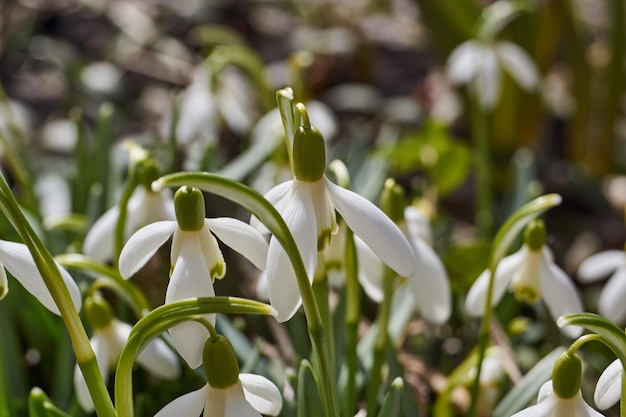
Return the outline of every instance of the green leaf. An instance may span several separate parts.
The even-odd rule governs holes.
[[[403,381],[401,377],[397,377],[392,383],[390,388],[383,401],[382,407],[379,413],[378,412],[378,417],[396,417],[401,415],[402,409],[402,403],[403,385]]]
[[[31,390],[28,403],[29,415],[31,417],[71,417],[70,415],[57,408],[40,388],[36,387]]]
[[[447,149],[440,152],[439,158],[437,163],[430,171],[430,175],[437,187],[439,193],[444,196],[455,190],[466,178],[469,172],[471,159],[470,152],[466,147],[458,145],[459,146],[451,146]]]
[[[593,313],[576,313],[560,317],[557,322],[559,327],[570,326],[568,325],[580,326],[588,330],[601,336],[601,341],[607,345],[622,362],[622,364],[626,364],[626,333],[615,324],[604,317]]]
[[[298,375],[297,398],[297,413],[298,417],[322,416],[324,412],[321,406],[322,402],[317,387],[317,383],[311,364],[305,359],[301,361]]]

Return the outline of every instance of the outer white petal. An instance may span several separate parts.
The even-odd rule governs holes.
[[[458,46],[449,56],[446,66],[446,71],[453,83],[460,84],[466,84],[475,77],[479,68],[482,46],[474,41],[467,41]]]
[[[54,314],[61,315],[36,265],[31,253],[26,245],[19,243],[0,240],[0,262],[23,286],[28,291],[43,305]],[[57,264],[60,273],[70,293],[71,298],[77,311],[81,309],[81,295],[77,285],[67,271],[61,266]]]
[[[96,333],[90,341],[99,369],[105,383],[108,381],[109,373],[110,349],[105,338]],[[94,410],[94,405],[90,395],[83,375],[78,365],[76,365],[73,378],[75,390],[78,402],[84,410],[89,412]]]
[[[336,209],[342,216],[348,227],[368,245],[381,260],[401,276],[411,276],[415,270],[414,254],[410,245],[398,227],[377,207],[367,199],[351,191],[335,185],[324,176],[329,195]]]
[[[474,91],[482,106],[487,109],[492,109],[498,100],[500,92],[500,83],[501,73],[495,51],[489,48],[483,48],[480,60],[480,69],[473,85]]]
[[[605,369],[598,380],[594,394],[594,400],[595,404],[599,409],[604,410],[614,405],[620,400],[621,390],[621,380],[623,368],[619,359],[616,359]]]
[[[185,238],[182,242],[180,254],[175,264],[167,290],[165,300],[165,304],[184,299],[200,297],[211,297],[215,294],[211,278],[201,249],[197,239]],[[202,364],[202,351],[205,343],[209,336],[208,332],[204,326],[196,322],[191,321],[172,327],[169,331],[176,349],[191,368],[196,368]],[[214,315],[203,316],[214,324],[215,320]]]
[[[358,279],[365,292],[371,299],[377,303],[381,303],[383,301],[384,295],[382,288],[382,282],[384,274],[384,266],[381,261],[377,258],[374,252],[359,238],[356,235],[354,238],[357,251],[358,273]]]
[[[535,405],[520,411],[511,417],[566,417],[560,415],[554,414],[554,411],[557,399],[553,396]],[[570,417],[575,417],[573,416],[567,416]]]
[[[608,319],[621,325],[626,321],[626,302],[624,301],[626,296],[626,266],[624,267],[620,267],[609,280],[602,291],[598,304],[600,314],[608,318]]]
[[[505,69],[520,86],[526,90],[530,90],[535,88],[538,82],[538,74],[537,69],[533,61],[525,51],[517,45],[507,41],[501,41],[495,45],[498,55],[499,61]]]
[[[622,250],[609,250],[592,255],[581,263],[578,270],[578,276],[581,282],[594,282],[606,277],[622,265],[626,265],[626,252]]]
[[[162,339],[157,338],[151,341],[145,349],[138,355],[137,360],[138,363],[147,370],[160,378],[169,380],[177,378],[181,375],[181,366],[177,356]]]
[[[293,180],[288,180],[270,189],[264,196],[265,199],[272,204],[273,204],[279,213],[283,213],[287,206],[290,200],[290,194],[292,190]],[[250,225],[263,234],[269,233],[266,227],[253,215],[250,220]]]
[[[573,283],[565,273],[558,266],[544,261],[539,270],[540,276],[541,288],[545,302],[551,315],[555,321],[561,316],[573,313],[578,313],[583,311],[582,305],[576,289]],[[583,328],[576,326],[565,326],[561,330],[570,337],[575,338],[582,334]]]
[[[225,402],[223,417],[260,417],[260,413],[247,401],[241,382],[240,382],[224,390]],[[222,415],[214,414],[216,415],[208,414],[207,415],[205,407],[205,417],[222,417]],[[210,405],[207,397],[207,407]]]
[[[220,239],[224,243],[248,259],[258,268],[262,270],[266,267],[268,244],[261,234],[251,226],[241,221],[227,217],[223,218],[205,219],[205,226]]]
[[[504,294],[510,283],[523,258],[523,252],[519,251],[502,259],[499,264],[496,270],[496,275],[494,279],[494,284],[492,298],[492,306],[495,306],[500,300]],[[490,274],[489,270],[485,270],[476,280],[468,292],[465,302],[465,309],[470,315],[477,316],[483,316],[485,308],[486,297]]]
[[[181,396],[169,403],[156,414],[155,417],[184,417],[191,416],[195,417],[200,415],[204,407],[207,396],[208,385],[206,385],[201,388]]]
[[[145,226],[132,235],[121,251],[119,262],[119,269],[121,276],[127,279],[133,275],[147,263],[161,246],[165,243],[176,229],[177,225],[177,221],[161,221]]]
[[[170,190],[166,189],[159,192],[154,192],[143,187],[138,187],[134,195],[138,202],[132,206],[132,211],[129,210],[126,228],[126,233],[132,233],[149,224],[165,220],[176,220],[175,208],[173,198]]]
[[[286,253],[276,238],[272,236],[269,246],[266,274],[268,282],[268,290],[270,303],[278,313],[276,319],[280,322],[284,322],[293,316],[301,304],[301,299],[294,269]],[[283,218],[288,226],[301,253],[309,279],[312,281],[317,261],[317,228],[315,214],[310,197],[307,193],[294,192],[289,205],[283,214]]]
[[[242,385],[246,400],[261,414],[274,416],[279,414],[281,410],[283,401],[282,396],[278,388],[268,379],[262,376],[254,374],[240,374],[239,378]]]
[[[419,238],[413,241],[415,251],[417,268],[415,273],[409,277],[409,281],[416,297],[416,301],[423,316],[430,322],[436,324],[441,324],[448,320],[451,313],[451,292],[446,271],[440,259],[431,247],[425,243],[422,239]]]
[[[104,262],[112,258],[114,247],[114,232],[119,214],[119,206],[113,206],[108,210],[93,224],[85,237],[82,248],[82,252],[86,255],[98,260]]]

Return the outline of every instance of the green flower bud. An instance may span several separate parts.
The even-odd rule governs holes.
[[[224,389],[235,385],[239,379],[239,367],[237,358],[233,347],[229,339],[221,335],[214,337],[210,337],[205,344],[203,350],[203,368],[207,381],[211,387],[216,388]]]
[[[406,194],[402,187],[397,184],[393,179],[390,178],[385,181],[380,201],[381,208],[390,219],[396,223],[401,222],[404,218],[404,210],[406,205],[405,200]]]
[[[326,167],[325,142],[323,137],[319,130],[311,126],[309,121],[308,114],[305,107],[302,103],[297,103],[296,108],[300,112],[303,125],[296,130],[293,143],[293,153],[294,173],[297,180],[313,182],[322,178]]]
[[[151,190],[151,183],[161,176],[161,172],[154,158],[150,156],[144,160],[139,163],[138,172],[138,183],[144,186],[146,189]]]
[[[557,359],[554,366],[552,374],[553,389],[555,394],[562,399],[568,399],[573,397],[579,393],[582,376],[582,367],[580,358],[576,355],[564,351]]]
[[[112,309],[108,302],[103,297],[98,294],[95,294],[86,298],[83,309],[89,323],[96,329],[101,329],[108,326],[114,318],[114,314]]]
[[[176,191],[174,199],[176,218],[180,229],[184,231],[196,231],[201,229],[204,227],[205,215],[205,203],[203,193],[198,189],[193,187],[183,186]]]
[[[526,227],[524,233],[524,241],[531,251],[536,251],[540,250],[544,245],[546,241],[546,230],[545,225],[543,221],[539,219],[533,219]]]

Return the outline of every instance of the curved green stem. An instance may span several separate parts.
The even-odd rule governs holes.
[[[77,362],[84,376],[97,413],[101,417],[111,417],[116,415],[112,403],[96,362],[96,358],[86,333],[64,281],[52,256],[29,224],[19,207],[4,177],[0,174],[0,207],[29,249],[49,291],[59,309],[60,313],[71,339]]]
[[[239,204],[247,209],[263,223],[283,247],[289,258],[295,271],[303,307],[307,320],[307,326],[319,372],[319,386],[323,404],[327,417],[339,416],[335,390],[335,384],[329,347],[325,337],[324,325],[322,321],[301,255],[290,231],[283,219],[273,206],[259,193],[244,185],[224,177],[204,172],[188,172],[167,175],[154,182],[152,188],[156,191],[166,187],[170,187],[186,185],[196,187],[207,192],[219,195]]]
[[[470,99],[471,129],[472,138],[474,143],[474,158],[476,171],[475,202],[475,211],[476,221],[482,237],[485,238],[492,236],[494,226],[493,209],[494,204],[493,197],[492,162],[489,147],[488,116],[485,109],[484,110],[476,98]]]
[[[358,356],[357,352],[358,342],[358,329],[361,313],[360,290],[358,278],[358,259],[352,230],[346,227],[345,232],[345,264],[346,284],[345,288],[346,306],[345,316],[346,330],[346,351],[347,379],[342,404],[343,416],[349,416],[354,415],[357,400],[356,383],[356,377],[358,369]]]
[[[170,328],[185,321],[198,319],[200,315],[214,313],[241,314],[256,314],[275,315],[274,309],[269,305],[250,300],[232,297],[211,297],[183,300],[161,306],[152,311],[136,323],[122,352],[117,366],[114,389],[117,412],[119,416],[127,417],[133,416],[132,383],[132,371],[135,360],[139,354],[147,345],[153,339]]]

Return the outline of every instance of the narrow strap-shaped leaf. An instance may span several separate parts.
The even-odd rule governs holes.
[[[323,412],[321,400],[317,389],[317,385],[311,364],[305,359],[300,364],[298,375],[297,400],[297,417],[323,416]]]
[[[396,417],[401,416],[402,408],[403,381],[401,377],[397,377],[392,383],[389,390],[385,396],[380,412],[378,413],[378,417]]]
[[[57,408],[40,388],[35,387],[31,391],[29,397],[28,403],[29,417],[72,417],[58,408]]]

